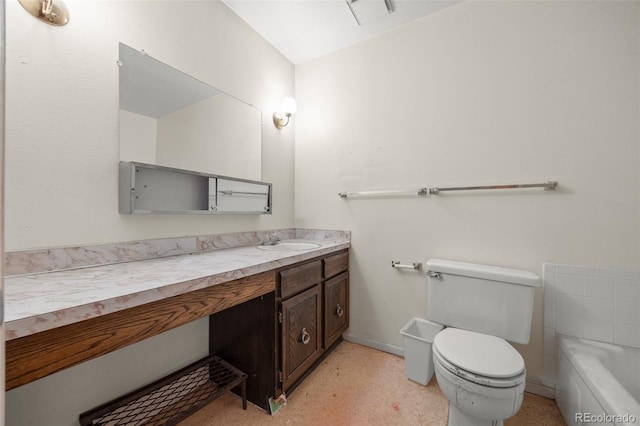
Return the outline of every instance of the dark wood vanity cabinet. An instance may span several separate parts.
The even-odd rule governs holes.
[[[210,321],[209,339],[210,353],[215,353],[247,373],[247,399],[268,411],[268,398],[276,398],[283,392],[290,393],[340,341],[342,334],[349,327],[349,283],[348,268],[349,258],[348,249],[343,251],[315,258],[276,270],[275,292],[211,316]]]
[[[280,342],[281,366],[280,374],[282,390],[286,392],[292,390],[300,381],[332,347],[337,342],[348,327],[348,251],[344,251],[280,270],[276,286],[279,302]]]

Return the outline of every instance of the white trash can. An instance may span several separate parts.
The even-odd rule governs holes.
[[[432,346],[435,336],[443,329],[442,325],[419,318],[415,317],[399,331],[403,336],[405,364],[405,373],[408,378],[423,385],[427,385],[431,379],[434,373],[434,368],[432,354]]]

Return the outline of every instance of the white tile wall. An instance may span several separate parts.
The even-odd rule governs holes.
[[[544,263],[544,373],[546,385],[555,386],[557,357],[557,334],[563,334],[605,342],[640,348],[640,270],[593,267]]]

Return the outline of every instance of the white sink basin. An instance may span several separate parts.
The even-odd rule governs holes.
[[[287,251],[299,251],[315,249],[320,247],[320,244],[314,243],[303,242],[289,241],[282,241],[272,245],[258,245],[257,248],[264,250]]]

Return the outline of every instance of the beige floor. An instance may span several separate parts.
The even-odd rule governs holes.
[[[250,403],[246,411],[242,410],[240,398],[232,394],[224,395],[183,421],[179,426],[246,425],[405,425],[447,425],[448,402],[438,387],[435,377],[426,388],[405,378],[403,358],[349,342],[342,342],[288,398],[287,404],[272,416]],[[565,424],[554,401],[531,394],[525,394],[523,406],[517,415],[504,422],[508,426],[548,426]]]

